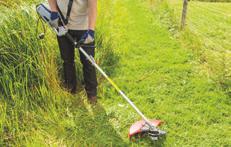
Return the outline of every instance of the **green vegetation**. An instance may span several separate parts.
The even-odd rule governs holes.
[[[186,31],[184,32],[183,37],[186,38],[183,43],[187,45],[191,44],[192,49],[199,54],[200,66],[202,72],[210,77],[214,81],[222,87],[226,93],[231,94],[231,59],[230,61],[231,55],[231,20],[231,11],[229,8],[231,7],[231,3],[215,3],[195,2],[191,1],[193,2],[189,2],[188,10]],[[170,1],[169,5],[173,11],[177,22],[180,22],[180,18],[181,10],[183,4],[179,1]],[[194,42],[192,45],[192,41]]]
[[[196,1],[209,2],[231,2],[231,0],[193,0],[191,1]]]
[[[110,75],[121,88],[149,118],[162,119],[165,123],[162,128],[168,132],[166,139],[162,144],[168,146],[229,146],[231,142],[230,137],[231,128],[229,84],[224,87],[216,82],[221,79],[214,80],[213,76],[208,76],[203,68],[204,64],[201,59],[208,58],[207,53],[210,49],[210,45],[203,44],[206,37],[187,30],[181,34],[178,29],[176,11],[172,9],[170,4],[156,0],[151,3],[140,0],[117,0],[113,1],[107,0],[99,0],[99,16],[97,28],[97,61]],[[134,143],[130,143],[127,136],[129,126],[134,122],[140,119],[124,100],[113,90],[107,81],[98,76],[100,81],[99,90],[99,103],[94,107],[88,104],[83,90],[76,95],[70,95],[61,88],[61,63],[54,34],[48,31],[45,41],[37,41],[36,36],[36,16],[34,10],[34,5],[27,5],[23,3],[13,10],[1,5],[0,39],[0,145],[33,146],[121,146],[138,145],[149,146],[154,145],[145,139]],[[220,40],[214,43],[228,50],[230,42],[225,30],[222,34],[228,42]],[[80,76],[81,70],[79,60],[77,58],[77,71]],[[221,27],[230,28],[228,19]],[[222,36],[211,35],[214,40]],[[205,27],[200,31],[207,33]],[[231,78],[227,77],[224,81],[228,82]],[[228,14],[228,10],[224,10],[223,14]],[[79,83],[83,79],[79,76]],[[208,64],[213,68],[213,63]],[[222,63],[228,63],[227,59]],[[199,23],[204,24],[195,19]]]
[[[63,141],[55,136],[57,135],[49,134],[59,127],[59,124],[65,128],[69,126],[71,122],[70,120],[66,122],[68,116],[66,116],[70,109],[78,106],[79,109],[74,110],[77,118],[84,115],[86,115],[86,119],[93,120],[90,114],[84,113],[84,107],[81,107],[82,104],[75,104],[76,97],[84,97],[83,93],[78,96],[73,96],[64,91],[60,86],[61,84],[60,77],[62,76],[60,70],[61,64],[55,36],[51,31],[47,30],[45,40],[41,41],[37,39],[38,34],[42,29],[41,23],[39,26],[40,28],[37,33],[37,17],[35,11],[35,5],[22,4],[17,6],[12,3],[8,4],[15,9],[9,9],[7,4],[1,7],[1,16],[0,39],[1,44],[0,47],[0,93],[0,112],[1,116],[0,123],[0,145],[16,145],[33,143],[38,144],[42,143],[49,144],[50,141],[55,144],[59,144]],[[97,55],[97,62],[101,65],[109,72],[116,61],[117,57],[115,56],[111,47],[110,34],[107,34],[109,27],[104,27],[98,31],[97,38],[97,45],[100,49]],[[100,27],[102,23],[106,24],[108,17],[106,16],[99,16],[99,19],[103,21],[97,25]],[[78,75],[81,75],[81,64],[77,57],[77,71]],[[51,123],[55,123],[55,119],[59,123],[53,127],[45,128]],[[78,76],[79,84],[82,80],[82,76]],[[70,142],[70,144],[76,143],[80,144],[81,140],[78,142]],[[105,36],[103,41],[101,36]],[[101,119],[101,123],[106,120]],[[91,134],[91,132],[86,131],[86,133]],[[103,5],[100,9],[104,10]],[[62,134],[61,132],[57,132],[57,134]],[[77,103],[81,103],[80,99]],[[44,133],[48,130],[48,134]],[[102,113],[102,117],[104,117],[103,112]]]

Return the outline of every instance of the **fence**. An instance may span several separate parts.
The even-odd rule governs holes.
[[[226,91],[229,87],[231,90],[231,29],[231,3],[202,2],[197,1],[181,0],[183,1],[178,1],[174,3],[170,3],[170,7],[174,9],[175,16],[177,17],[177,21],[179,21],[181,30],[187,29],[194,33],[201,43],[201,47],[198,46],[194,49],[202,48],[201,52],[203,52],[201,58],[203,58],[204,66],[206,66],[207,71],[209,75],[211,74],[215,75],[213,77],[217,78],[217,79],[221,85],[226,85]],[[193,44],[193,42],[190,43]]]
[[[183,5],[182,14],[181,25],[181,29],[183,29],[186,23],[187,7],[188,7],[188,0],[184,0]]]

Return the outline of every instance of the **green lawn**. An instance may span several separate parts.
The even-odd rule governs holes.
[[[108,47],[113,48],[114,52],[117,58],[110,56],[107,63],[102,64],[107,70],[115,81],[121,88],[149,118],[160,119],[166,123],[160,128],[168,132],[166,139],[162,144],[166,146],[227,146],[231,145],[231,137],[230,97],[206,75],[200,72],[194,52],[183,46],[177,39],[173,38],[168,29],[161,22],[159,18],[159,11],[152,11],[146,2],[139,0],[118,0],[108,1],[100,0],[100,11],[97,29],[102,29],[107,36],[104,36],[102,46],[104,52]],[[9,107],[16,106],[2,97],[0,104],[0,145],[8,144],[34,146],[127,146],[150,146],[155,145],[146,140],[142,140],[136,143],[130,143],[127,137],[129,126],[136,121],[141,119],[105,80],[100,80],[99,91],[99,103],[94,107],[90,106],[86,101],[86,97],[83,91],[76,96],[72,96],[61,90],[60,87],[54,87],[51,92],[46,87],[46,85],[38,85],[39,94],[37,99],[34,95],[35,104],[34,107],[23,107],[25,102],[17,101],[14,97],[21,97],[11,92],[12,103],[17,102],[18,108],[15,110]],[[101,47],[98,47],[98,53],[97,58],[103,57]],[[116,62],[111,66],[110,61]],[[12,123],[9,119],[15,120]]]

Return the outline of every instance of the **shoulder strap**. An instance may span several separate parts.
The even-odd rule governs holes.
[[[66,18],[67,24],[70,16],[70,15],[73,3],[73,0],[69,0],[67,12]]]
[[[73,0],[69,0],[67,11],[66,19],[65,17],[64,17],[60,9],[59,8],[58,6],[58,10],[61,16],[61,18],[66,26],[68,23],[68,22],[70,15],[73,3]]]

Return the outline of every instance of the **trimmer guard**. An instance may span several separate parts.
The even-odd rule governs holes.
[[[136,136],[134,135],[145,133],[143,132],[147,130],[143,128],[146,126],[146,125],[144,120],[141,120],[133,124],[130,128],[128,136],[130,139],[132,136]],[[161,125],[163,122],[160,120],[152,120],[150,121],[152,125],[156,127]]]

